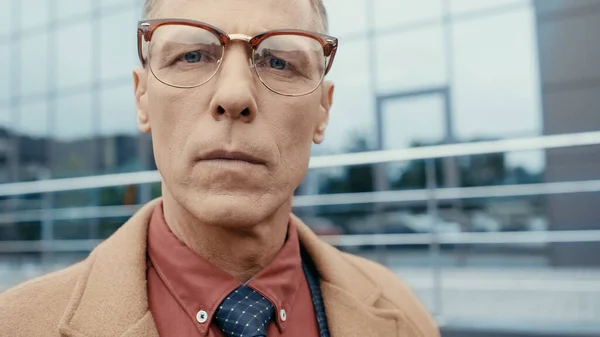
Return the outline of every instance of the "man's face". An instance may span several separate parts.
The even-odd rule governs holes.
[[[298,97],[288,97],[272,92],[261,83],[249,64],[250,49],[238,41],[228,46],[219,72],[208,82],[198,87],[185,89],[168,86],[157,80],[148,69],[139,69],[134,72],[139,127],[143,132],[151,132],[157,166],[163,178],[163,191],[165,198],[172,198],[194,216],[207,223],[218,225],[244,224],[251,225],[265,219],[290,201],[294,191],[301,182],[307,170],[312,142],[320,143],[323,139],[333,92],[333,85],[326,81],[311,94]],[[315,16],[309,0],[164,0],[158,9],[159,17],[193,19],[211,24],[230,34],[239,33],[252,36],[271,29],[288,28],[316,31]],[[254,158],[251,162],[224,158],[233,153],[244,154]],[[204,160],[211,152],[213,159]]]

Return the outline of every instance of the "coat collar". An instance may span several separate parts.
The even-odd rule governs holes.
[[[71,337],[115,337],[134,337],[141,336],[158,337],[152,316],[148,308],[146,281],[147,261],[147,238],[148,226],[152,212],[159,200],[154,200],[144,206],[112,236],[97,247],[83,263],[84,268],[59,325],[62,334]],[[299,219],[292,215],[292,221],[296,222],[300,241],[313,260],[322,279],[321,288],[330,330],[332,337],[373,336],[398,336],[403,330],[403,321],[401,311],[377,308],[375,304],[381,298],[382,289],[376,282],[357,268],[339,251],[321,240]]]

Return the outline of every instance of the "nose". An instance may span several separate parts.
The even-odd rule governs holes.
[[[255,99],[256,89],[255,81],[247,54],[242,46],[230,46],[231,50],[226,53],[219,72],[216,76],[216,88],[211,103],[211,113],[216,120],[230,119],[233,120],[240,120],[246,122],[252,122],[256,116],[257,110],[256,97]]]

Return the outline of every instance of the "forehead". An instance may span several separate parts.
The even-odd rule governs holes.
[[[249,35],[254,35],[268,30],[292,28],[293,29],[316,30],[315,15],[309,0],[161,0],[155,10],[157,18],[181,18],[195,20],[211,24],[229,33],[241,33]]]

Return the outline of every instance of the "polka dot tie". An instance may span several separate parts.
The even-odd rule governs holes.
[[[249,287],[242,285],[228,295],[219,306],[215,315],[215,320],[217,325],[226,337],[253,337],[266,336],[266,330],[270,320],[274,312],[274,308],[270,301]]]

